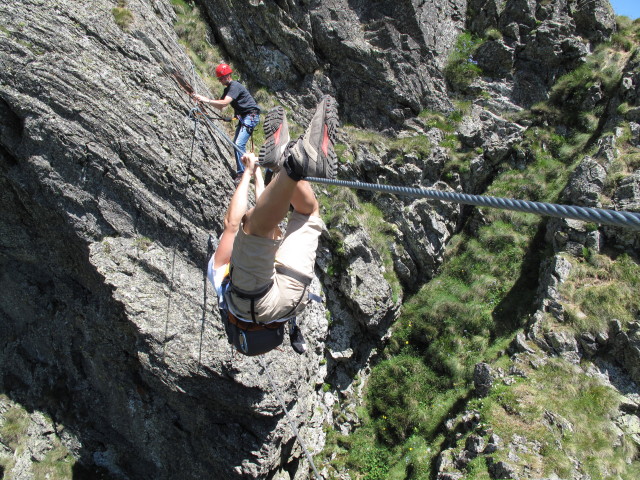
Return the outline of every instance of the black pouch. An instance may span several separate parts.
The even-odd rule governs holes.
[[[229,343],[235,347],[239,352],[247,356],[253,356],[262,354],[274,349],[282,344],[284,340],[285,326],[286,322],[274,327],[261,326],[255,329],[254,324],[248,324],[249,328],[247,329],[242,328],[230,322],[228,317],[228,313],[221,309],[221,315]]]

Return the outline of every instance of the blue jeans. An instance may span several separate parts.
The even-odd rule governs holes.
[[[238,117],[239,122],[235,133],[234,142],[243,153],[239,153],[236,149],[235,151],[237,175],[241,175],[245,169],[244,165],[240,159],[246,150],[246,145],[253,132],[254,128],[258,125],[260,118],[260,114],[249,114],[247,115]]]

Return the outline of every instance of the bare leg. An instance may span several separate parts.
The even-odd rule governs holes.
[[[250,181],[252,174],[251,169],[246,169],[240,181],[232,198],[224,219],[224,229],[217,249],[215,253],[215,259],[214,268],[216,269],[229,262],[232,254],[234,240],[240,226],[242,219],[246,212],[248,207],[248,196]]]
[[[255,208],[248,212],[244,222],[244,231],[249,234],[273,239],[275,229],[288,213],[289,205],[293,205],[294,209],[301,214],[319,216],[319,206],[311,185],[306,181],[302,180],[295,182],[284,171],[280,171],[275,178],[267,187],[257,201]]]
[[[306,215],[319,216],[319,206],[313,190],[309,182],[303,180],[298,181],[298,182],[291,199],[291,204],[297,212]]]
[[[244,221],[244,229],[245,233],[267,238],[273,238],[275,230],[278,225],[284,218],[287,214],[293,195],[297,188],[297,182],[293,180],[285,174],[279,174],[265,189],[263,193],[258,199],[255,208],[248,212]]]

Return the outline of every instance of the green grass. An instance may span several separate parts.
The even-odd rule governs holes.
[[[474,80],[481,74],[481,70],[472,59],[473,54],[478,47],[483,41],[468,32],[463,32],[458,36],[455,47],[448,59],[448,62],[444,69],[444,75],[450,86],[457,91],[465,92]]]
[[[32,460],[32,471],[34,480],[67,480],[73,477],[72,469],[76,461],[67,448],[63,446],[58,437],[54,436],[47,436],[52,443],[52,447],[41,461]],[[0,416],[0,441],[19,455],[23,455],[26,448],[27,434],[31,421],[29,412],[22,407],[13,405]],[[0,465],[4,470],[6,478],[15,465],[15,458],[0,456]],[[0,395],[3,403],[7,403],[9,398],[4,395]]]
[[[594,333],[605,331],[609,320],[614,318],[619,320],[624,324],[637,320],[636,315],[640,310],[640,266],[637,261],[625,254],[615,257],[590,252],[588,259],[580,259],[570,258],[572,265],[570,276],[561,287],[560,292],[565,300],[566,311],[569,322],[578,332],[587,331]]]
[[[219,89],[220,85],[216,78],[215,71],[216,66],[223,61],[230,64],[229,60],[225,60],[220,49],[210,42],[210,30],[199,8],[193,4],[182,0],[171,0],[177,18],[174,28],[182,45],[194,64],[199,74],[210,89],[214,91]],[[232,67],[235,73],[236,68]]]
[[[400,154],[410,153],[414,153],[421,157],[425,157],[430,153],[432,145],[426,136],[420,135],[413,135],[415,136],[394,139],[388,143],[390,149],[396,151]]]
[[[3,415],[4,419],[3,423],[0,427],[0,439],[10,447],[11,449],[16,450],[25,436],[30,422],[28,414],[25,410],[19,407],[10,407]]]
[[[390,286],[392,291],[392,301],[397,302],[403,295],[401,286],[394,269],[391,248],[395,241],[394,226],[386,221],[381,210],[372,203],[360,201],[353,190],[332,186],[327,186],[327,194],[320,194],[318,198],[321,208],[321,214],[328,229],[332,245],[332,250],[338,257],[336,261],[340,264],[331,266],[329,274],[334,274],[338,271],[342,271],[344,266],[341,262],[345,260],[340,257],[344,254],[343,242],[344,238],[344,232],[361,227],[367,232],[371,241],[371,247],[380,255],[380,259],[384,268],[383,276]]]
[[[398,450],[417,435],[428,443],[437,441],[441,426],[461,400],[468,396],[473,368],[478,361],[497,357],[506,347],[524,321],[535,292],[539,257],[530,253],[536,250],[532,243],[538,229],[539,217],[519,213],[494,211],[485,212],[489,221],[487,226],[480,228],[477,236],[462,234],[455,237],[448,248],[447,258],[438,275],[405,304],[403,314],[396,325],[384,358],[373,370],[367,390],[368,428],[376,434],[376,441],[388,448],[396,462],[402,463]],[[530,176],[547,175],[558,167],[558,163],[542,157],[524,171],[505,171],[487,193],[506,193],[514,178],[523,177],[522,183],[531,182]],[[483,479],[482,466],[476,465],[476,476]],[[541,197],[557,195],[557,189],[553,192],[542,192]],[[428,473],[429,468],[422,463],[420,469]],[[518,295],[511,297],[517,282]]]
[[[602,385],[595,379],[583,373],[582,369],[556,358],[548,361],[546,365],[536,371],[525,362],[519,363],[517,367],[525,370],[527,381],[521,379],[511,386],[499,385],[492,389],[488,397],[471,401],[469,407],[479,410],[483,422],[491,425],[493,431],[507,443],[516,435],[526,438],[529,443],[536,442],[541,446],[540,454],[517,453],[521,460],[516,465],[529,467],[528,476],[539,478],[547,477],[554,473],[562,478],[571,476],[575,467],[568,457],[575,458],[581,465],[581,470],[595,478],[632,478],[640,472],[638,462],[630,462],[636,454],[636,448],[625,438],[620,449],[613,446],[617,444],[617,435],[611,428],[611,420],[617,413],[620,396],[612,389]],[[552,426],[545,418],[546,411],[559,415],[570,424],[571,431]],[[507,448],[492,454],[495,461],[504,460],[514,465],[514,460],[507,459]]]
[[[117,8],[116,6],[111,11],[115,22],[119,28],[126,32],[128,32],[134,20],[133,14],[131,10],[127,8],[127,4],[125,0],[118,0]]]

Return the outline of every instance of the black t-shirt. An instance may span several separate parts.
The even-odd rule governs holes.
[[[232,98],[231,106],[232,106],[236,115],[245,115],[253,112],[257,110],[259,113],[260,109],[254,99],[246,88],[239,82],[232,80],[230,84],[224,89],[221,99],[223,99],[227,96]]]

